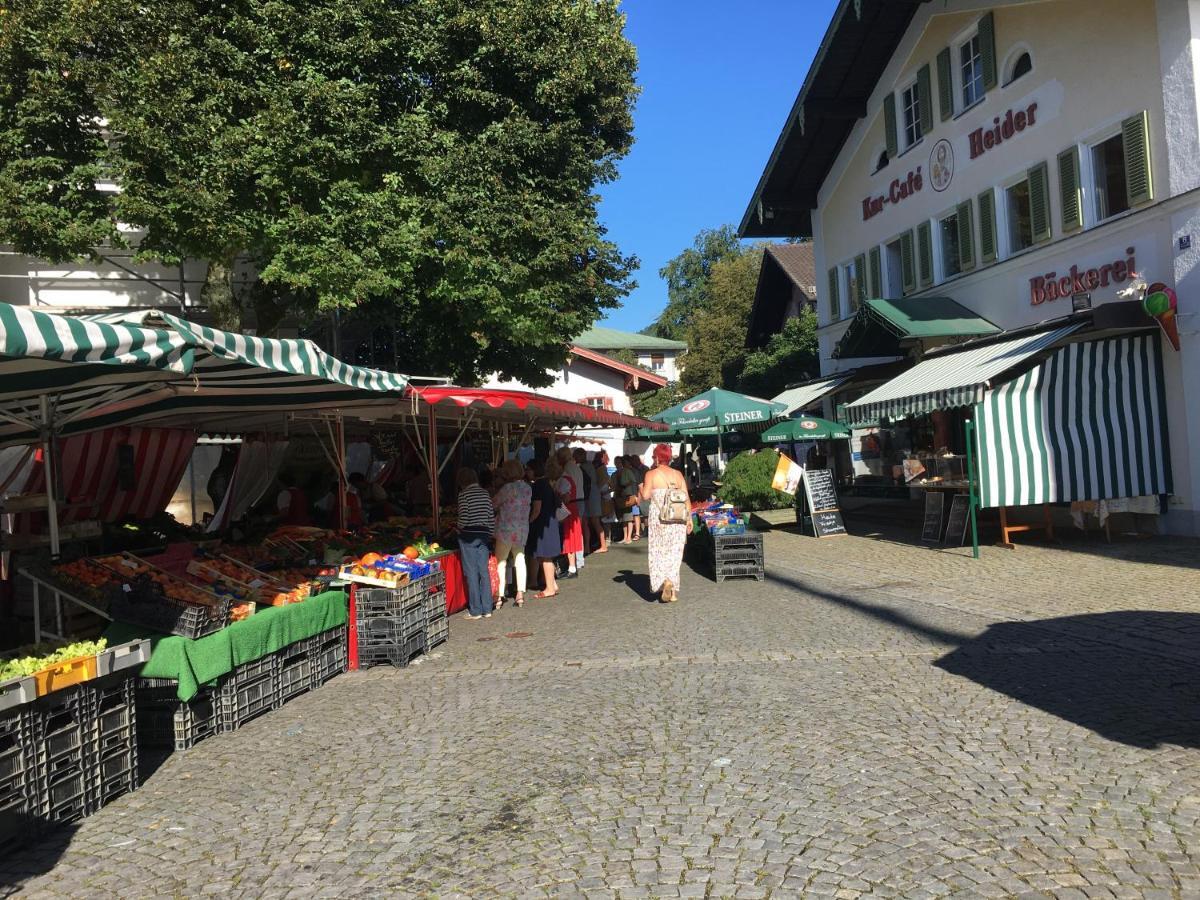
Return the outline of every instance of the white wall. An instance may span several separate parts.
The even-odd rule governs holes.
[[[642,367],[650,369],[670,381],[677,381],[679,376],[678,361],[677,363],[678,352],[673,350],[661,351],[663,356],[663,363],[661,369],[653,370],[651,353],[641,351],[637,353],[638,362]]]

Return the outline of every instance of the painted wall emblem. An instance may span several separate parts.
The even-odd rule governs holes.
[[[954,172],[954,154],[952,146],[948,140],[942,139],[933,145],[930,155],[929,162],[930,183],[934,191],[941,192],[948,188],[952,180]]]

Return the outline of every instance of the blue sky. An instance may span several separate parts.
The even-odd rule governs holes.
[[[620,167],[621,179],[602,188],[601,220],[623,252],[635,254],[641,259],[637,289],[603,323],[611,327],[635,331],[651,323],[666,303],[666,287],[657,273],[664,263],[690,244],[699,229],[739,222],[835,8],[837,0],[750,0],[736,4],[725,0],[624,0],[628,38],[638,47],[641,94],[635,114],[636,144]]]

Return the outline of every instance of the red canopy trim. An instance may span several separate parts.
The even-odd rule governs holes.
[[[450,386],[410,387],[410,394],[429,404],[452,403],[460,407],[483,405],[494,409],[509,408],[525,411],[530,408],[552,418],[601,426],[636,428],[666,431],[667,427],[661,423],[609,410],[599,409],[530,392],[489,388],[465,388]]]

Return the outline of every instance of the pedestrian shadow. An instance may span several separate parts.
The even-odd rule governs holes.
[[[0,898],[19,896],[25,883],[52,871],[69,848],[78,825],[47,822],[37,818],[9,812],[0,812]]]
[[[623,584],[632,590],[641,599],[648,602],[656,602],[658,598],[651,589],[649,574],[637,573],[627,569],[621,569],[613,579],[614,583]]]
[[[1200,748],[1200,613],[1127,610],[1038,620],[995,623],[974,635],[931,624],[896,605],[875,603],[813,586],[798,578],[769,573],[769,581],[793,587],[815,598],[862,614],[948,649],[933,666],[1121,743],[1150,750],[1164,744]]]

